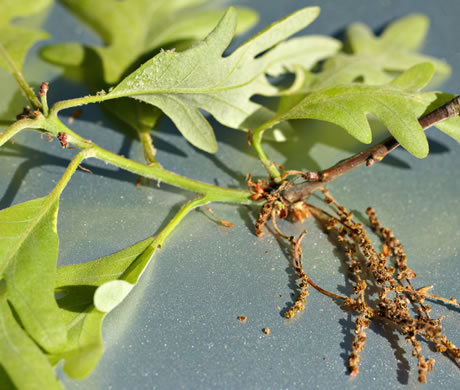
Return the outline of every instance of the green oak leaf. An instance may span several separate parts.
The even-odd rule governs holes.
[[[425,15],[415,14],[400,19],[389,25],[379,37],[375,36],[368,26],[358,23],[352,24],[346,31],[346,51],[326,59],[320,72],[312,74],[306,67],[302,76],[306,79],[301,86],[292,92],[296,93],[303,92],[307,93],[315,89],[321,89],[357,81],[364,82],[369,85],[380,85],[390,82],[393,78],[395,72],[402,72],[419,63],[430,62],[434,65],[439,81],[449,75],[450,71],[449,65],[435,58],[423,55],[418,53],[427,33],[429,21]]]
[[[14,309],[24,328],[37,343],[44,349],[51,352],[59,350],[66,344],[66,334],[64,323],[59,320],[59,310],[54,295],[54,289],[58,251],[57,216],[60,198],[53,193],[46,197],[36,199],[19,204],[0,211],[0,274],[7,282],[7,298]]]
[[[381,58],[372,56],[351,55],[340,53],[326,61],[321,72],[317,74],[314,80],[303,88],[307,91],[314,89],[319,89],[342,84],[347,84],[358,80],[363,81],[369,85],[379,85],[390,82],[395,77],[387,72],[382,68]],[[410,66],[399,70],[406,71]]]
[[[65,349],[58,353],[49,355],[50,363],[57,364],[60,360],[64,360],[64,371],[72,378],[84,378],[95,368],[103,353],[104,347],[101,335],[101,327],[106,314],[119,305],[135,285],[150,261],[156,247],[153,243],[152,237],[114,254],[82,264],[62,266],[57,269],[56,291],[63,296],[58,301],[61,311],[61,319],[67,324],[68,342]]]
[[[450,73],[450,67],[445,63],[435,58],[419,54],[418,51],[422,45],[429,27],[429,19],[425,16],[421,14],[413,14],[400,19],[388,25],[379,37],[375,36],[368,26],[360,23],[356,23],[347,28],[346,33],[347,46],[357,58],[364,57],[367,61],[372,58],[374,68],[383,71],[403,71],[419,63],[426,62],[430,62],[434,65],[436,74],[447,75]]]
[[[293,38],[278,46],[271,50],[268,56],[275,59],[266,71],[269,75],[276,76],[288,72],[295,73],[296,66],[300,66],[304,69],[310,69],[319,61],[332,56],[340,50],[342,45],[339,40],[324,36],[311,35],[307,36]]]
[[[201,149],[211,153],[217,151],[217,145],[212,128],[199,109],[204,110],[211,114],[221,123],[229,127],[245,130],[244,124],[248,122],[248,118],[260,109],[260,105],[249,100],[254,95],[276,95],[279,91],[268,82],[265,73],[272,69],[275,73],[279,72],[280,67],[295,64],[301,59],[305,61],[305,53],[300,51],[299,59],[291,55],[286,56],[285,45],[292,49],[297,46],[300,50],[303,40],[297,41],[297,45],[283,41],[311,23],[319,14],[319,7],[309,7],[298,11],[271,25],[241,46],[229,56],[222,56],[234,35],[236,23],[236,11],[230,8],[213,31],[205,39],[184,52],[164,51],[155,56],[127,77],[107,95],[107,99],[129,96],[156,106],[170,117],[184,137],[192,144]],[[337,45],[332,45],[331,53],[337,51]],[[313,52],[316,61],[318,56]]]
[[[141,56],[165,46],[183,41],[192,42],[203,38],[221,17],[224,11],[220,10],[203,9],[202,5],[211,2],[207,0],[174,0],[164,1],[138,0],[127,1],[109,0],[60,0],[67,8],[95,30],[103,40],[106,46],[90,46],[101,59],[105,83],[110,84],[116,83]],[[52,62],[60,65],[81,66],[85,56],[84,46],[76,43],[62,43],[44,48],[41,52],[42,57]],[[245,31],[257,21],[257,13],[248,9],[239,9],[240,22],[238,28],[239,33]]]
[[[281,120],[310,118],[331,122],[340,126],[361,142],[370,143],[372,139],[371,131],[366,114],[374,115],[381,121],[404,148],[417,157],[422,158],[428,154],[428,145],[425,134],[417,119],[425,112],[427,108],[437,97],[433,94],[425,94],[417,92],[429,82],[435,69],[431,63],[423,63],[412,67],[389,83],[381,86],[375,86],[360,84],[351,84],[322,89],[313,91],[304,97],[292,107],[281,113],[270,123]]]
[[[53,368],[41,350],[33,341],[22,327],[17,322],[7,301],[7,294],[0,294],[0,370],[4,370],[8,377],[0,374],[0,387],[3,389],[10,389],[12,385],[18,389],[39,390],[47,389],[50,390],[61,390],[64,388],[57,379]]]
[[[46,32],[32,28],[10,23],[12,19],[25,17],[41,11],[51,4],[52,0],[18,0],[4,0],[0,2],[0,67],[4,68],[11,73],[22,70],[23,63],[27,53],[31,46],[36,42],[40,40],[46,39],[50,36]]]
[[[173,46],[178,50],[188,48],[196,41],[205,37],[223,15],[224,10],[203,8],[210,0],[176,0],[165,2],[155,2],[140,0],[130,1],[129,3],[111,0],[103,0],[96,2],[64,1],[70,10],[78,15],[98,32],[106,43],[106,47],[85,46],[79,43],[60,43],[44,47],[39,54],[49,62],[64,66],[73,74],[86,75],[95,91],[105,87],[101,82],[103,77],[108,84],[118,82],[120,78],[130,67],[142,61],[142,57],[159,51],[161,47]],[[116,101],[105,102],[104,106],[110,113],[138,132],[148,131],[154,126],[161,113],[157,108],[129,99],[121,99]],[[258,21],[257,13],[241,7],[238,11],[238,19],[237,34],[243,33]],[[101,77],[94,77],[94,70],[98,65],[96,58],[99,57],[105,74]],[[129,7],[130,18],[126,18],[126,7]],[[92,56],[91,49],[95,50],[97,56]],[[110,7],[110,14],[104,11]],[[85,67],[92,70],[85,73]]]

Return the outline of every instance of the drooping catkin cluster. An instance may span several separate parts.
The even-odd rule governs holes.
[[[421,347],[419,342],[416,338],[417,333],[435,344],[436,351],[441,352],[448,352],[460,365],[460,348],[456,348],[455,345],[442,334],[442,317],[438,319],[431,318],[429,314],[431,307],[425,304],[425,296],[413,288],[410,280],[416,277],[415,272],[408,267],[406,254],[402,245],[395,237],[391,230],[382,226],[376,217],[373,208],[368,208],[366,212],[369,216],[371,225],[375,232],[380,233],[384,246],[388,247],[393,257],[397,267],[397,278],[401,284],[407,286],[405,292],[417,314],[414,319],[405,319],[403,328],[406,332],[406,340],[412,344],[413,348],[412,355],[418,359],[418,365],[419,381],[426,384],[426,376],[428,372],[432,371],[434,363],[434,359],[426,360],[421,351]],[[415,332],[413,329],[415,323]]]
[[[294,317],[295,314],[305,309],[306,299],[309,294],[308,289],[308,276],[304,272],[299,270],[298,274],[300,279],[299,288],[299,293],[297,298],[293,305],[289,307],[289,309],[284,313],[284,317],[289,319]]]
[[[343,206],[338,204],[330,195],[328,191],[324,189],[325,202],[333,207],[338,217],[327,215],[323,212],[313,214],[324,222],[326,230],[331,232],[336,231],[336,238],[343,250],[348,267],[348,271],[352,277],[354,296],[346,299],[345,305],[360,313],[355,322],[355,336],[352,345],[352,351],[349,356],[348,360],[348,364],[350,375],[354,376],[358,374],[359,370],[360,354],[364,349],[367,337],[364,330],[370,326],[370,319],[374,317],[374,312],[368,304],[366,300],[366,290],[368,287],[366,280],[365,270],[359,251],[360,245],[365,247],[366,252],[373,255],[372,248],[368,247],[369,242],[366,237],[362,235],[364,230],[362,225],[353,221],[353,214]]]
[[[307,232],[303,232],[296,241],[293,237],[290,237],[290,240],[293,245],[294,268],[300,280],[299,287],[299,293],[297,298],[293,305],[285,312],[284,317],[287,318],[293,318],[295,314],[305,309],[306,299],[309,294],[308,289],[309,284],[308,280],[308,275],[305,273],[302,262],[302,251],[301,242],[306,233]]]
[[[362,224],[354,220],[353,214],[331,196],[327,189],[321,189],[324,195],[324,202],[332,208],[333,213],[302,201],[290,202],[281,196],[281,191],[288,183],[284,182],[278,187],[263,181],[252,182],[248,175],[248,184],[255,200],[262,199],[266,200],[259,214],[256,225],[256,232],[259,237],[266,223],[270,219],[278,236],[288,241],[293,249],[293,267],[300,281],[298,297],[294,303],[283,315],[287,318],[291,318],[305,309],[309,285],[326,295],[343,301],[345,306],[358,314],[355,323],[355,335],[348,361],[350,375],[356,375],[359,371],[360,353],[364,350],[366,339],[365,330],[369,327],[372,320],[388,321],[392,323],[412,346],[412,354],[417,360],[419,382],[426,383],[427,372],[433,371],[434,359],[425,359],[418,339],[422,338],[434,344],[436,351],[448,353],[460,367],[460,350],[442,332],[442,317],[437,319],[430,317],[429,313],[431,309],[424,301],[426,296],[443,301],[449,304],[459,305],[455,298],[448,299],[427,293],[426,288],[417,290],[412,287],[411,280],[417,276],[407,264],[407,257],[403,246],[390,229],[382,226],[372,208],[367,208],[371,228],[380,237],[382,244],[382,251],[377,251]],[[353,296],[345,297],[323,289],[314,283],[308,276],[303,267],[301,242],[306,233],[306,230],[296,239],[281,232],[276,223],[277,218],[282,219],[290,216],[295,220],[302,222],[312,215],[329,232],[334,234],[338,247],[343,250],[353,286]],[[368,299],[377,292],[378,299]]]
[[[407,257],[403,247],[392,231],[381,225],[372,208],[367,209],[372,229],[380,236],[384,249],[379,253],[372,243],[363,225],[353,220],[353,214],[342,205],[338,204],[326,189],[322,189],[325,202],[331,206],[336,215],[330,213],[310,205],[312,214],[324,225],[327,231],[335,232],[337,240],[344,251],[350,274],[354,283],[353,296],[345,298],[345,305],[357,312],[358,316],[355,323],[355,337],[348,363],[350,375],[356,375],[359,370],[358,364],[360,360],[359,353],[363,351],[366,338],[365,330],[369,325],[371,319],[381,319],[393,322],[413,348],[412,355],[417,358],[418,366],[418,378],[421,383],[425,383],[427,373],[433,369],[434,359],[427,360],[422,353],[418,338],[422,337],[429,341],[434,343],[437,351],[448,352],[459,364],[460,349],[455,347],[442,333],[442,318],[436,319],[430,317],[429,313],[431,308],[424,303],[425,295],[412,287],[411,280],[417,276],[407,265]],[[373,291],[378,290],[378,302],[370,307],[366,300],[370,284]],[[393,262],[396,266],[390,265],[389,261]],[[411,311],[416,311],[414,316]]]
[[[367,337],[365,331],[365,329],[369,327],[371,321],[362,315],[359,315],[355,322],[355,338],[352,345],[352,351],[349,356],[348,361],[349,371],[351,376],[355,376],[359,371],[359,367],[360,357],[359,352],[363,352],[365,343]]]

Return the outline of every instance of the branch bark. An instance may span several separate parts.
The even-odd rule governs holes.
[[[309,198],[312,193],[323,185],[364,164],[370,166],[377,162],[381,161],[393,150],[400,145],[394,137],[390,136],[382,142],[363,151],[347,159],[341,161],[329,168],[318,172],[306,172],[302,177],[307,181],[292,186],[281,192],[281,194],[284,199],[291,203]],[[432,112],[418,119],[421,127],[425,130],[444,120],[460,115],[460,95],[444,105],[436,109]]]

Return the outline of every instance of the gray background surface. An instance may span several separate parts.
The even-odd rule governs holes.
[[[106,320],[103,329],[106,351],[96,371],[83,381],[73,381],[62,375],[68,389],[178,389],[223,388],[227,389],[384,388],[418,388],[416,362],[403,339],[379,324],[370,327],[358,377],[352,379],[346,373],[347,356],[351,346],[354,318],[329,299],[311,289],[307,310],[291,321],[284,320],[276,306],[286,309],[292,301],[295,278],[283,249],[270,233],[258,240],[253,233],[254,209],[216,204],[212,209],[221,217],[236,224],[230,230],[215,225],[200,211],[193,212],[178,228],[155,258],[138,286]],[[383,223],[393,229],[408,251],[410,264],[418,274],[416,286],[433,284],[435,293],[447,297],[458,296],[460,234],[459,179],[460,145],[437,130],[430,130],[429,135],[432,153],[427,159],[418,160],[403,150],[397,150],[388,160],[369,169],[360,168],[329,186],[336,198],[361,216],[369,204],[375,208]],[[136,177],[101,163],[87,164],[96,174],[77,172],[62,197],[59,221],[61,264],[84,262],[124,248],[151,235],[161,227],[190,195],[166,185],[135,187]],[[319,1],[253,1],[231,3],[251,6],[260,12],[262,18],[255,31],[301,7],[318,4],[322,7],[321,16],[305,32],[339,36],[350,22],[362,21],[376,30],[395,19],[413,12],[423,12],[431,18],[431,26],[424,52],[444,59],[453,66],[453,74],[442,90],[460,94],[460,45],[456,32],[460,5],[459,1]],[[164,166],[181,174],[221,185],[241,186],[246,173],[265,174],[247,144],[246,134],[225,128],[214,122],[220,149],[217,155],[212,156],[199,152],[184,141],[168,120],[164,120],[157,136],[158,158]],[[37,135],[28,133],[15,137],[16,145],[0,151],[0,207],[4,207],[47,194],[63,172],[72,152],[62,150],[56,142],[49,144],[40,142]],[[337,127],[316,122],[299,122],[296,145],[271,145],[266,149],[274,160],[291,168],[317,169],[324,168],[362,148]],[[305,227],[310,231],[304,241],[305,265],[311,278],[326,289],[339,292],[349,290],[339,256],[324,234],[312,222],[290,228],[298,235]],[[89,106],[72,126],[78,133],[111,150],[142,160],[142,151],[138,142],[124,135],[122,125],[111,120],[96,106]],[[29,80],[51,82],[50,101],[87,94],[87,90],[63,77],[59,68],[44,64],[37,68],[37,58],[30,56],[24,72]],[[57,5],[45,20],[54,42],[78,39],[84,42],[99,42],[98,37]],[[457,388],[460,377],[458,369],[447,357],[435,354],[424,344],[426,356],[436,358],[435,370],[425,388]],[[459,310],[433,304],[433,316],[445,315],[444,325],[448,337],[460,344]],[[245,314],[249,319],[243,325],[235,318]],[[272,330],[269,338],[261,332],[266,326]]]

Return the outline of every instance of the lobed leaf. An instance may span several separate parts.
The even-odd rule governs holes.
[[[100,35],[106,46],[86,46],[96,52],[102,63],[103,77],[107,84],[112,84],[118,82],[125,72],[143,55],[163,46],[184,41],[192,42],[203,38],[221,17],[224,11],[204,9],[200,6],[211,1],[207,0],[173,0],[165,1],[133,0],[128,2],[115,0],[100,0],[96,2],[89,0],[60,0],[69,10],[77,15]],[[61,65],[80,66],[84,59],[84,45],[72,43],[61,43],[44,48],[41,53],[42,57],[51,62]],[[247,9],[239,9],[240,22],[238,28],[239,32],[245,31],[257,21],[257,15],[254,11]]]
[[[211,127],[200,110],[207,111],[223,124],[233,128],[244,128],[244,124],[261,106],[249,100],[254,94],[273,95],[278,91],[266,79],[265,72],[270,71],[278,73],[281,68],[305,59],[305,53],[300,52],[298,56],[286,53],[306,40],[299,40],[293,43],[283,41],[312,22],[319,14],[319,7],[309,7],[298,11],[271,25],[244,44],[227,57],[222,56],[234,36],[236,21],[235,9],[230,8],[216,27],[205,40],[183,52],[165,51],[157,55],[127,77],[108,94],[108,98],[129,96],[156,106],[170,117],[184,137],[195,146],[209,152],[217,152],[217,144]],[[314,62],[325,53],[331,54],[339,48],[334,41],[323,40],[329,44],[322,54],[312,53],[310,63]],[[319,37],[309,41],[312,45],[318,43]],[[265,52],[279,44],[274,50]]]
[[[379,67],[381,71],[403,71],[419,63],[426,62],[431,62],[435,68],[435,72],[447,76],[450,72],[450,68],[446,63],[434,58],[417,53],[420,48],[425,38],[429,25],[429,21],[426,16],[419,14],[414,14],[406,17],[402,18],[387,26],[379,38],[375,36],[368,26],[358,23],[352,24],[346,31],[347,45],[351,48],[351,52],[358,57],[364,56],[373,58],[375,68]]]
[[[390,82],[394,76],[394,72],[402,72],[419,63],[430,62],[434,65],[436,74],[438,78],[437,83],[450,73],[450,68],[445,62],[418,53],[427,33],[429,21],[425,15],[414,14],[396,21],[387,26],[380,37],[376,37],[369,27],[360,23],[352,24],[346,31],[346,38],[345,51],[329,58],[324,63],[321,72],[310,75],[306,70],[307,79],[300,88],[293,92],[298,93],[302,92],[306,93],[312,90],[326,88],[358,81],[371,85],[380,85]]]
[[[323,89],[312,92],[291,108],[279,115],[278,120],[309,118],[331,122],[340,126],[361,142],[370,143],[372,139],[371,131],[366,114],[372,114],[381,120],[398,142],[411,153],[420,158],[425,157],[428,153],[428,144],[424,133],[417,119],[426,109],[428,105],[424,95],[415,93],[425,86],[432,76],[434,69],[430,63],[415,65],[390,83],[382,86],[372,86],[361,84],[352,84]]]
[[[38,344],[47,351],[57,351],[66,344],[66,334],[63,322],[59,320],[59,310],[54,295],[54,289],[58,251],[57,218],[59,198],[50,194],[49,196],[22,203],[0,211],[0,273],[7,282],[7,297],[25,329]]]
[[[103,79],[110,84],[117,82],[133,66],[143,60],[144,55],[150,57],[152,52],[158,52],[161,47],[173,46],[178,50],[188,48],[196,41],[204,38],[222,16],[225,10],[203,8],[210,0],[174,0],[166,2],[133,0],[128,3],[111,0],[101,0],[97,2],[68,0],[64,2],[70,10],[91,26],[103,38],[106,47],[88,46],[78,43],[61,43],[44,47],[39,54],[49,62],[64,66],[73,74],[77,70],[87,78],[87,82],[96,90],[104,89]],[[110,113],[138,132],[151,130],[161,113],[157,108],[140,103],[131,99],[122,99],[118,101],[109,101],[103,105]],[[238,17],[237,34],[242,33],[251,27],[257,20],[257,12],[243,8],[237,8]],[[98,58],[102,64],[102,76],[94,77],[95,70],[99,65]],[[85,68],[92,70],[85,73]]]

